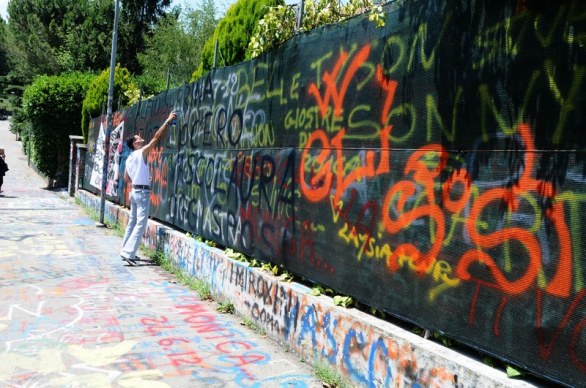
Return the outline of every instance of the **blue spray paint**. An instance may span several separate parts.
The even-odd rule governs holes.
[[[362,333],[358,334],[354,329],[350,329],[347,334],[344,342],[343,357],[343,362],[347,365],[348,373],[352,378],[358,381],[364,385],[369,385],[366,377],[357,370],[356,370],[352,364],[351,356],[350,352],[352,345],[353,338],[356,338],[357,346],[362,349],[366,346],[366,342]]]

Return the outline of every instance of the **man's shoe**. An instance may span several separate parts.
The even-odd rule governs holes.
[[[123,256],[121,256],[122,260],[126,261],[130,266],[137,266],[137,263],[133,260],[129,258],[127,258]]]

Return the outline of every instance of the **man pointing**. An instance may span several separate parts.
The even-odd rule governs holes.
[[[126,143],[132,151],[126,162],[124,181],[132,183],[132,190],[130,194],[131,207],[130,208],[130,217],[125,234],[120,255],[126,262],[132,266],[136,266],[135,257],[147,225],[150,207],[150,175],[148,163],[148,154],[165,134],[170,124],[177,116],[175,112],[171,112],[166,120],[157,131],[151,141],[145,145],[145,140],[139,135],[134,135],[126,139]]]

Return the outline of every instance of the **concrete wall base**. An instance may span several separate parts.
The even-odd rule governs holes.
[[[238,314],[251,320],[265,331],[267,336],[312,363],[319,362],[327,363],[354,386],[365,387],[525,387],[536,387],[524,381],[509,379],[505,373],[439,344],[425,339],[390,323],[355,309],[335,306],[331,297],[310,295],[310,289],[300,284],[285,282],[272,274],[231,259],[220,250],[199,242],[179,231],[150,220],[142,242],[150,248],[162,250],[184,273],[209,283],[215,299],[230,300]],[[125,227],[128,220],[128,210],[106,201],[105,219]],[[100,197],[79,189],[75,195],[86,207],[99,211]],[[203,316],[201,324],[205,324]]]

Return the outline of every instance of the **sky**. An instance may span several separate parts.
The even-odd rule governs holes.
[[[7,10],[8,0],[0,0],[0,15],[5,21],[7,18]]]

